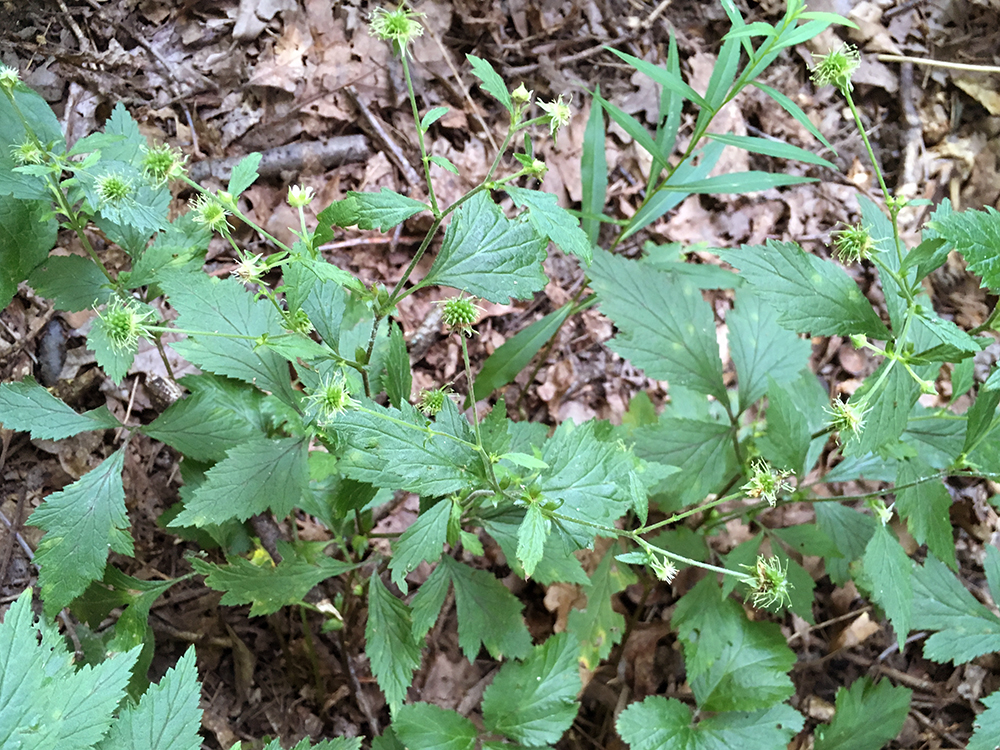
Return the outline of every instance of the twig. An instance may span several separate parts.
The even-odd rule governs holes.
[[[887,62],[910,63],[932,67],[937,67],[964,71],[990,73],[995,74],[1000,72],[1000,66],[994,66],[978,65],[954,62],[942,61],[926,58],[920,58],[898,55],[881,54],[876,57],[880,62]]]
[[[367,139],[362,135],[332,137],[315,141],[296,142],[263,151],[257,173],[264,179],[279,178],[282,172],[300,172],[307,168],[317,168],[324,170],[346,163],[359,162],[366,159],[369,152]],[[191,164],[188,175],[196,182],[202,182],[210,176],[222,181],[228,180],[234,167],[242,160],[242,156],[204,160]]]
[[[65,17],[72,31],[77,40],[81,53],[86,54],[90,52],[90,45],[89,41],[83,33],[82,30],[70,12],[64,0],[58,0],[58,4],[61,12]]]
[[[360,98],[356,89],[352,85],[344,86],[344,90],[358,109],[362,117],[361,125],[378,142],[389,157],[400,170],[408,184],[412,186],[421,185],[423,181],[403,153],[401,149],[391,138],[382,125]]]

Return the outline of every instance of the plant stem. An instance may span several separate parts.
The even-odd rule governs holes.
[[[418,138],[418,143],[432,211],[435,218],[440,218],[440,213],[430,174],[430,162],[426,149],[423,130],[421,126],[407,55],[405,53],[400,56],[401,62]]]

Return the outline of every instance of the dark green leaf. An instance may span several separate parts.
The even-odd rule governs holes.
[[[30,432],[34,439],[58,440],[91,430],[117,428],[121,426],[117,419],[103,406],[80,415],[28,376],[23,382],[0,383],[0,421],[7,429]]]
[[[894,687],[888,679],[874,685],[869,677],[861,677],[853,682],[849,689],[839,688],[836,697],[836,710],[832,721],[826,726],[820,725],[816,731],[815,750],[879,750],[889,741],[897,737],[907,716],[912,692],[902,686]]]
[[[790,471],[798,477],[803,477],[806,469],[805,465],[810,443],[812,430],[806,417],[797,407],[792,398],[781,386],[768,376],[767,432],[756,440],[763,456],[777,468]]]
[[[751,84],[762,91],[776,102],[800,124],[804,127],[821,143],[836,155],[836,151],[806,114],[791,99],[781,92],[760,82],[755,81]]]
[[[478,734],[475,726],[470,720],[451,710],[427,703],[416,703],[400,707],[393,721],[393,729],[408,750],[474,750]]]
[[[837,558],[842,557],[841,553],[828,535],[815,524],[802,524],[800,525],[777,529],[771,529],[769,533],[777,537],[787,544],[800,555],[808,555],[821,556],[827,558]]]
[[[449,160],[445,157],[440,155],[433,155],[428,158],[430,162],[440,167],[453,174],[459,174],[458,168]]]
[[[77,256],[55,256],[50,258],[32,272],[29,282],[38,294],[54,300],[58,309],[70,311],[81,311],[109,301],[112,293],[107,278],[91,260]]]
[[[445,499],[424,511],[418,517],[392,546],[393,554],[389,564],[392,575],[392,582],[401,589],[404,595],[408,593],[408,586],[405,577],[424,561],[434,563],[440,559],[447,536],[448,524],[453,504],[450,500]]]
[[[381,232],[392,228],[418,213],[429,208],[426,204],[383,187],[379,193],[350,191],[349,196],[354,200],[358,227],[367,230],[378,228]]]
[[[873,598],[885,611],[891,622],[901,649],[910,631],[913,611],[913,593],[910,582],[911,561],[897,540],[884,525],[876,523],[874,534],[867,544],[862,561],[865,575],[871,585]]]
[[[709,108],[708,102],[693,89],[679,76],[664,68],[610,47],[604,47],[609,51],[631,65],[637,70],[642,73],[661,86],[696,104],[701,108]]]
[[[544,555],[544,547],[551,530],[551,523],[544,515],[538,503],[533,503],[528,506],[523,520],[518,532],[518,544],[516,554],[517,558],[521,563],[526,578],[530,578],[534,572],[537,565]]]
[[[449,111],[448,107],[435,107],[428,111],[420,120],[420,130],[426,133],[430,126],[446,115]]]
[[[686,182],[675,181],[663,186],[661,190],[682,192],[686,194],[743,194],[763,191],[774,187],[817,182],[817,178],[812,178],[781,173],[774,173],[754,171],[717,175],[703,179]]]
[[[0,194],[0,309],[6,308],[16,293],[18,284],[28,278],[33,271],[48,258],[49,251],[54,247],[58,230],[58,222],[50,215],[51,205],[44,201],[20,200],[10,196]]]
[[[414,672],[421,664],[421,645],[413,638],[411,614],[408,607],[388,591],[376,572],[370,579],[368,595],[368,618],[365,630],[366,652],[373,672],[393,713],[398,712],[406,697],[406,692],[412,681]]]
[[[183,510],[171,523],[172,527],[190,526],[203,527],[210,524],[221,524],[233,518],[245,520],[270,508],[280,520],[286,517],[300,500],[308,481],[307,446],[301,439],[287,438],[272,440],[261,437],[231,448],[224,459],[206,473],[206,481],[197,488]]]
[[[901,487],[896,494],[896,508],[902,518],[906,520],[908,529],[919,544],[926,544],[934,555],[957,570],[957,563],[953,533],[949,512],[952,502],[950,494],[941,479],[936,478],[908,487],[903,486],[936,473],[927,465],[917,460],[899,461],[896,484]]]
[[[628,567],[614,559],[614,546],[603,558],[584,588],[587,598],[587,608],[570,610],[566,629],[580,640],[581,652],[580,659],[587,669],[596,669],[601,661],[608,657],[613,647],[620,643],[625,632],[625,617],[614,608],[615,596],[629,585],[636,582],[636,577]]]
[[[290,310],[304,310],[325,344],[337,351],[340,342],[341,328],[346,310],[347,300],[343,285],[339,280],[330,278],[325,269],[327,265],[336,268],[331,264],[302,262],[298,260],[285,267],[283,274],[285,283],[289,287],[285,291]]]
[[[712,312],[697,288],[685,280],[645,268],[641,264],[598,250],[591,270],[592,286],[600,296],[602,312],[614,321],[620,331],[610,344],[611,348],[645,371],[649,377],[669,380],[726,401],[728,397],[722,378],[722,369]]]
[[[504,189],[519,208],[527,208],[529,221],[539,235],[547,238],[558,246],[565,252],[576,256],[589,265],[592,259],[592,245],[586,233],[581,229],[579,221],[564,208],[560,206],[554,194],[505,185]]]
[[[991,384],[990,379],[979,388],[976,399],[967,412],[967,429],[962,451],[966,453],[973,451],[983,438],[993,429],[997,406],[1000,402],[1000,387]]]
[[[616,123],[642,148],[653,158],[652,169],[655,171],[663,167],[663,161],[659,147],[649,132],[636,118],[622,110],[595,92],[594,99],[611,118]]]
[[[410,397],[412,388],[412,374],[408,352],[402,330],[398,324],[392,323],[390,327],[389,344],[386,362],[386,376],[383,381],[390,403],[398,409],[402,401],[408,401]]]
[[[986,207],[983,211],[969,210],[954,213],[931,222],[929,226],[964,256],[968,264],[968,271],[981,276],[983,285],[995,292],[1000,290],[1000,213],[990,207]]]
[[[497,303],[508,303],[511,298],[525,299],[543,288],[547,280],[541,266],[548,242],[527,224],[509,220],[486,193],[478,193],[456,211],[446,231],[438,256],[427,275],[417,286],[422,287],[431,285],[450,286]]]
[[[860,333],[882,340],[890,340],[891,334],[876,314],[855,283],[841,267],[805,253],[797,244],[769,241],[766,246],[744,246],[738,251],[724,250],[719,253],[722,258],[739,269],[761,294],[766,295],[771,304],[780,311],[779,322],[791,330],[802,333],[810,332],[814,335],[847,335]]]
[[[125,494],[121,476],[124,463],[123,447],[71,485],[49,496],[30,516],[29,523],[46,531],[36,553],[35,563],[40,569],[41,592],[47,615],[54,616],[93,581],[103,576],[109,550],[128,555],[133,555],[133,541],[129,533],[130,525],[125,506]]]
[[[533,579],[541,584],[546,585],[556,582],[562,582],[586,585],[589,580],[578,560],[573,554],[579,545],[555,523],[543,551],[543,556],[533,571]],[[524,513],[523,509],[513,508],[502,515],[492,517],[484,521],[484,528],[499,544],[510,566],[520,576],[524,576],[524,571],[517,559],[518,531],[523,521]]]
[[[251,153],[240,160],[232,170],[227,190],[235,200],[258,179],[258,169],[262,156],[260,153]]]
[[[980,700],[988,709],[977,716],[974,723],[974,731],[967,745],[965,750],[997,750],[997,737],[1000,737],[1000,691],[996,691],[987,697]]]
[[[468,53],[466,56],[472,66],[474,75],[480,79],[483,90],[490,94],[500,102],[508,112],[513,113],[514,110],[510,95],[503,80],[495,71],[489,62]]]
[[[883,378],[884,371],[892,360],[885,360],[851,397],[850,404],[855,407],[863,401],[871,407],[865,412],[860,437],[852,433],[844,441],[843,452],[845,456],[857,456],[872,452],[878,452],[897,440],[907,425],[909,416],[919,396],[919,386],[905,368],[898,366],[891,369]],[[916,368],[918,375],[927,376],[920,372],[928,367]]]
[[[727,134],[707,133],[707,137],[722,143],[751,152],[785,159],[789,159],[836,169],[834,164],[806,150],[779,140]]]
[[[438,565],[412,598],[412,628],[413,638],[417,641],[423,641],[437,620],[450,586],[451,581],[448,568],[444,565]]]
[[[848,565],[862,556],[875,530],[876,521],[870,516],[864,514],[859,511],[836,502],[827,502],[814,504],[818,526],[834,543],[841,554],[842,558],[827,558],[826,567],[834,583],[841,585],[850,578]]]
[[[544,644],[534,647],[529,655],[520,663],[508,663],[503,666],[492,683],[484,692],[482,707],[484,723],[488,730],[502,734],[515,741],[530,746],[556,744],[575,719],[579,707],[576,698],[581,686],[577,660],[579,645],[568,633],[560,633],[549,638]]]
[[[41,144],[46,145],[57,155],[65,152],[65,143],[59,121],[46,101],[40,95],[26,87],[17,87],[12,91],[13,105],[7,96],[0,97],[0,195],[9,195],[22,200],[42,200],[48,204],[53,198],[43,177],[14,171],[18,165],[11,152],[28,138],[24,125],[23,117]]]
[[[590,112],[584,134],[583,151],[581,159],[582,197],[581,210],[583,215],[581,226],[591,245],[595,245],[598,239],[601,223],[599,217],[603,212],[606,199],[608,176],[608,168],[606,154],[605,126],[602,106],[597,99],[592,99]],[[596,93],[601,94],[598,86]]]
[[[900,269],[901,274],[905,277],[912,269],[916,269],[915,281],[920,281],[945,263],[950,247],[943,238],[936,237],[931,239],[925,239],[915,248],[906,255]]]

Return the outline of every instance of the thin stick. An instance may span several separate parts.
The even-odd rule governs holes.
[[[877,59],[882,62],[912,63],[917,65],[921,65],[973,72],[993,73],[994,74],[1000,73],[1000,66],[995,66],[977,65],[954,62],[942,61],[926,58],[919,58],[907,56],[882,54],[877,56]]]
[[[349,84],[344,89],[361,114],[363,121],[373,138],[379,141],[389,157],[401,171],[405,180],[412,186],[422,185],[423,181],[414,168],[403,153],[401,148],[392,140],[382,125],[374,116],[367,106],[362,102],[356,89]]]

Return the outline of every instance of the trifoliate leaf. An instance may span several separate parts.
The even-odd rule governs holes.
[[[796,243],[770,241],[764,246],[744,246],[739,250],[724,250],[719,253],[724,260],[739,269],[744,277],[779,311],[778,323],[795,332],[816,335],[848,335],[861,333],[880,340],[889,340],[891,335],[851,277],[839,266],[804,252]]]
[[[530,578],[544,554],[544,546],[551,530],[551,522],[544,515],[538,503],[532,503],[527,508],[524,519],[518,531],[517,559],[521,562],[525,577]]]
[[[483,90],[490,94],[500,102],[508,112],[513,113],[513,107],[511,98],[504,81],[495,71],[489,62],[467,53],[467,58],[472,66],[474,75],[480,79]]]
[[[937,631],[924,642],[924,657],[940,663],[951,661],[956,664],[964,663],[984,654],[1000,650],[1000,619],[966,590],[952,572],[931,554],[922,566],[915,566],[912,577],[913,605],[912,628]]]
[[[408,750],[474,750],[478,734],[475,726],[470,720],[451,710],[427,703],[416,703],[401,707],[394,718],[393,727],[395,733]]]
[[[981,700],[988,709],[977,716],[974,725],[974,731],[966,746],[966,750],[997,750],[997,739],[1000,735],[1000,690]]]
[[[649,377],[668,380],[727,402],[728,396],[722,377],[722,367],[712,311],[697,288],[688,281],[647,267],[636,262],[598,250],[590,271],[593,289],[601,296],[601,311],[614,322],[620,332],[609,344],[611,348],[645,371]]]
[[[610,654],[612,648],[621,641],[625,631],[625,620],[623,615],[614,609],[613,597],[637,580],[635,574],[625,565],[613,557],[613,547],[604,557],[584,588],[587,596],[587,606],[584,610],[575,609],[569,612],[567,630],[578,638],[581,648],[580,659],[586,668],[593,670]]]
[[[968,263],[968,272],[979,275],[982,279],[983,285],[995,292],[1000,290],[1000,213],[988,206],[984,211],[972,210],[951,213],[941,219],[936,218],[929,226],[962,254]]]
[[[569,633],[560,633],[549,638],[544,644],[535,647],[522,663],[507,663],[500,670],[493,682],[485,691],[482,706],[484,724],[490,731],[500,733],[515,741],[528,746],[555,744],[576,717],[579,708],[576,698],[581,686],[577,658],[580,644]]]
[[[401,601],[392,595],[375,572],[370,580],[368,596],[368,619],[365,630],[366,653],[371,662],[372,671],[378,681],[392,712],[398,711],[406,697],[406,692],[412,681],[414,672],[421,664],[421,646],[413,637],[410,609]]]
[[[429,423],[426,417],[405,401],[401,403],[401,410],[383,407],[360,398],[364,411],[355,409],[338,416],[335,426],[349,440],[342,459],[341,468],[346,475],[379,487],[404,490],[428,496],[439,496],[458,490],[476,482],[483,463],[474,448],[470,425],[465,421],[465,434],[459,436],[438,428],[438,422],[444,423],[449,416],[459,414],[453,402],[446,398],[437,422]]]
[[[116,428],[122,426],[104,405],[81,415],[39,385],[30,376],[23,381],[0,384],[0,421],[7,429],[30,432],[33,439],[58,440],[91,430]]]
[[[49,496],[30,516],[29,523],[46,531],[35,557],[35,563],[39,566],[42,596],[47,614],[54,615],[88,587],[91,582],[102,577],[109,550],[128,555],[133,555],[133,541],[129,533],[130,525],[125,506],[125,494],[121,476],[124,463],[124,446],[71,485]]]
[[[180,354],[204,370],[238,379],[270,392],[289,405],[297,404],[297,397],[292,390],[287,361],[276,353],[262,350],[255,346],[255,340],[264,333],[275,335],[284,333],[280,317],[272,304],[265,300],[258,301],[234,279],[213,280],[203,274],[177,274],[169,274],[161,283],[173,307],[181,313],[175,322],[178,328],[201,332],[212,332],[225,335],[191,335],[186,340],[170,345]]]
[[[891,622],[901,649],[910,631],[913,605],[913,594],[910,582],[911,561],[897,540],[883,524],[876,524],[875,532],[866,547],[862,563],[866,577],[871,585],[873,598],[885,611]]]
[[[796,379],[807,366],[811,350],[810,342],[777,325],[778,312],[758,295],[742,288],[736,295],[735,308],[725,317],[729,330],[729,347],[739,380],[739,404],[742,412],[767,392],[773,392],[768,385],[769,378],[780,385]],[[808,439],[803,446],[805,450],[808,446]]]
[[[201,725],[202,711],[199,707],[200,692],[194,647],[190,646],[174,667],[169,669],[158,684],[150,686],[136,705],[128,704],[122,709],[104,740],[96,746],[96,750],[199,750],[203,741],[198,731]]]
[[[952,526],[949,513],[952,503],[951,497],[942,480],[937,478],[917,484],[916,480],[934,475],[934,471],[924,463],[915,459],[899,462],[896,481],[898,489],[896,495],[896,508],[902,518],[907,521],[907,528],[919,544],[927,544],[928,548],[935,556],[949,564],[954,570],[958,569]]]
[[[448,523],[453,505],[450,500],[442,500],[423,512],[392,546],[393,554],[389,564],[393,583],[400,588],[404,595],[408,593],[408,586],[405,577],[424,561],[433,563],[440,559],[447,536]]]
[[[71,255],[50,257],[33,270],[28,280],[37,293],[54,301],[58,309],[70,311],[83,311],[108,302],[113,294],[108,278],[102,274],[97,265],[89,259]]]
[[[531,648],[531,638],[520,615],[523,606],[497,578],[487,571],[473,569],[444,555],[439,565],[445,567],[454,587],[458,622],[459,645],[468,660],[473,661],[483,645],[494,658],[522,658]]]
[[[633,703],[622,712],[617,722],[618,732],[633,750],[727,750],[738,747],[742,750],[772,750],[785,747],[804,724],[802,716],[788,705],[778,704],[764,710],[749,713],[727,712],[706,718],[694,723],[691,708],[677,699],[651,696],[640,703]]]
[[[235,556],[228,558],[227,565],[217,565],[192,557],[191,564],[197,573],[206,577],[205,584],[214,590],[225,592],[220,602],[228,607],[251,603],[250,616],[260,616],[274,613],[283,607],[301,602],[307,593],[324,580],[347,572],[356,566],[326,557],[321,557],[314,563],[297,554],[291,544],[279,542],[279,549],[283,559],[276,565],[269,563],[258,565],[243,557]]]
[[[731,599],[723,599],[715,579],[705,578],[679,601],[672,620],[684,645],[685,662],[690,683],[699,707],[709,711],[745,711],[766,708],[789,697],[795,691],[787,673],[795,662],[795,654],[788,647],[777,623],[749,622],[741,606]]]
[[[449,286],[497,303],[507,304],[511,298],[526,299],[545,286],[547,279],[541,265],[546,253],[547,242],[528,224],[507,219],[501,210],[486,193],[478,193],[456,211],[445,233],[441,248],[427,276],[417,284],[418,288],[434,285]]]
[[[379,193],[350,191],[348,195],[354,202],[358,228],[368,230],[376,228],[383,232],[392,228],[418,213],[429,208],[426,204],[383,187]]]
[[[589,265],[592,259],[592,246],[586,234],[581,228],[579,220],[558,204],[558,200],[554,194],[507,185],[503,187],[519,208],[528,208],[528,219],[539,235],[546,237],[561,248],[566,253],[575,255]]]
[[[907,716],[912,691],[901,686],[894,686],[886,679],[874,685],[869,677],[861,677],[853,682],[849,689],[839,688],[836,697],[836,711],[829,725],[816,727],[815,750],[879,750],[890,740],[896,738]]]
[[[270,509],[280,519],[288,515],[300,499],[308,484],[307,444],[300,439],[286,438],[271,440],[261,437],[231,448],[225,458],[206,473],[205,482],[197,488],[183,510],[171,523],[172,527],[190,526],[203,527],[210,524],[221,524],[232,519],[244,520]]]
[[[54,247],[58,230],[58,222],[51,215],[51,203],[47,201],[32,201],[22,200],[0,194],[0,309],[6,308],[16,294],[18,284],[27,278],[38,266],[46,261],[50,250]],[[88,265],[97,270],[92,261],[87,260]]]

